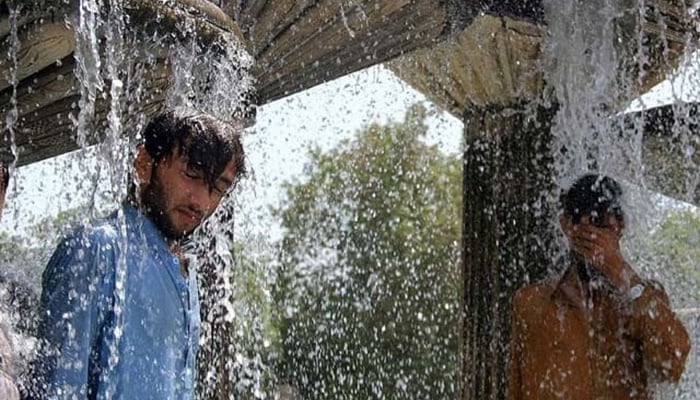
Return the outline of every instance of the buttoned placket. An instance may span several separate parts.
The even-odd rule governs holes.
[[[192,392],[192,380],[190,378],[193,354],[191,346],[192,342],[192,320],[191,316],[192,310],[191,296],[189,290],[187,282],[182,275],[179,257],[168,250],[168,256],[163,258],[167,264],[167,268],[177,292],[183,311],[184,349],[181,349],[183,356],[183,370],[186,373],[180,377],[181,383],[187,392]]]
[[[195,362],[195,350],[194,345],[198,339],[197,329],[199,325],[198,302],[196,287],[196,272],[190,268],[189,277],[184,277],[181,271],[179,258],[171,251],[161,235],[150,224],[146,226],[134,224],[139,227],[135,231],[140,235],[138,239],[152,244],[151,253],[155,257],[155,261],[166,269],[183,311],[183,341],[179,350],[183,358],[183,372],[178,379],[180,388],[184,389],[185,398],[194,393],[193,381]],[[132,213],[136,217],[136,209]]]

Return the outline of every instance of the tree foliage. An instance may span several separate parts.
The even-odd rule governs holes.
[[[700,298],[700,291],[698,284],[700,280],[700,214],[689,210],[684,210],[671,213],[665,218],[649,238],[649,249],[656,267],[661,275],[666,276],[667,280],[672,282],[684,301],[694,305]]]
[[[410,108],[404,122],[370,126],[329,152],[311,151],[303,182],[287,183],[287,201],[277,212],[284,230],[275,298],[281,308],[280,333],[282,340],[281,377],[298,390],[304,399],[402,399],[451,398],[454,392],[457,361],[457,340],[459,327],[461,164],[457,157],[451,157],[424,143],[426,110],[419,104]]]

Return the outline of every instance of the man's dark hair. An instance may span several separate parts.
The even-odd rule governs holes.
[[[572,223],[579,223],[583,216],[590,215],[599,220],[606,214],[611,214],[620,220],[624,220],[624,213],[620,204],[620,199],[623,193],[619,184],[613,179],[607,176],[592,174],[588,174],[581,177],[567,190],[562,194],[560,199],[562,208],[565,215],[572,216]]]
[[[235,127],[208,114],[194,112],[187,110],[170,110],[162,113],[154,117],[146,127],[144,131],[145,149],[154,161],[156,167],[163,159],[172,155],[177,148],[190,169],[202,172],[205,180],[212,188],[230,160],[235,161],[236,170],[234,185],[245,172],[244,151],[241,142],[239,133]]]
[[[2,187],[2,191],[6,191],[9,185],[9,181],[10,177],[9,174],[9,170],[4,164],[0,163],[0,171],[2,182],[1,181]]]

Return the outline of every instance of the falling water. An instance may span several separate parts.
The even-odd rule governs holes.
[[[360,197],[351,180],[341,179],[344,197],[335,210],[327,205],[339,194],[329,190],[316,194],[316,210],[302,216],[310,221],[323,215],[342,215],[345,207],[358,214],[320,227],[321,236],[301,237],[300,252],[291,256],[294,280],[283,311],[300,341],[285,343],[293,354],[309,363],[291,372],[297,386],[323,399],[340,392],[357,397],[360,385],[368,388],[367,396],[375,398],[419,396],[428,386],[421,373],[430,374],[438,394],[454,393],[455,334],[441,330],[446,321],[457,321],[454,281],[441,282],[460,250],[457,239],[440,248],[422,249],[422,245],[444,227],[456,222],[456,217],[432,217],[443,225],[420,234],[423,220],[415,219],[415,204],[402,204],[401,195],[423,199],[431,212],[441,194],[430,190],[430,183],[419,180],[427,171],[402,169],[410,149],[403,143],[386,148],[376,145],[363,155],[396,157],[390,166],[382,166],[367,177],[368,205],[385,199],[404,215],[370,226],[377,216],[377,209],[355,210]],[[121,0],[81,0],[66,21],[76,30],[75,73],[79,98],[71,114],[79,154],[67,156],[67,164],[77,169],[56,166],[56,175],[79,184],[60,183],[80,207],[78,218],[86,221],[118,206],[130,183],[129,164],[148,113],[160,106],[197,108],[242,125],[254,111],[250,100],[252,60],[235,37],[224,35],[213,43],[199,36],[194,19],[179,20],[176,33],[131,28]],[[674,302],[698,285],[683,286],[653,265],[664,261],[646,251],[645,234],[657,230],[663,212],[689,206],[650,192],[658,187],[648,176],[652,169],[646,156],[645,121],[638,115],[625,115],[629,103],[644,91],[654,56],[647,48],[644,30],[645,2],[640,0],[597,0],[592,2],[544,0],[549,29],[544,66],[553,91],[551,100],[561,105],[554,124],[557,178],[563,187],[585,171],[599,171],[625,180],[631,220],[626,250],[645,274],[663,280]],[[199,395],[211,398],[220,384],[230,385],[232,393],[245,398],[270,398],[275,379],[271,360],[263,356],[269,346],[265,305],[271,303],[274,274],[266,275],[288,259],[261,262],[275,265],[259,267],[237,248],[233,228],[242,205],[229,193],[211,220],[198,231],[189,252],[197,256],[189,271],[189,281],[214,289],[202,294],[203,314],[201,344],[208,363],[200,373]],[[697,204],[697,135],[698,117],[682,104],[677,104],[669,148],[681,155],[680,164],[691,171],[680,183],[682,194],[675,199]],[[11,136],[12,152],[17,155],[15,140],[18,37],[16,23],[20,8],[11,9],[10,80],[14,88],[13,109],[4,122]],[[362,2],[339,0],[343,33],[355,38],[361,30],[345,14],[356,7],[362,13]],[[376,234],[390,227],[407,232],[396,255],[388,244],[376,242]],[[343,255],[338,250],[346,238],[334,239],[332,229],[355,236],[364,223],[363,249],[348,245]],[[367,157],[349,162],[339,177],[365,177]],[[691,398],[698,390],[695,375],[687,373],[676,398]],[[411,184],[389,189],[374,178],[387,174],[410,179]],[[124,299],[124,261],[118,268],[119,293],[115,313],[119,315]],[[358,142],[346,142],[333,155],[332,167]],[[314,369],[327,368],[326,383],[308,381]],[[361,259],[356,272],[339,260],[339,255]],[[404,346],[391,358],[377,343]],[[662,55],[671,57],[667,38],[661,33]],[[417,356],[405,354],[427,343],[431,346]],[[247,285],[255,286],[264,301],[255,301]],[[454,260],[449,266],[429,263],[442,258]],[[410,362],[427,359],[420,373]],[[375,257],[384,255],[390,266],[375,263]],[[698,305],[696,298],[682,305],[689,309]],[[681,62],[697,65],[697,59],[689,57]],[[279,249],[262,251],[277,258]],[[356,81],[336,90],[361,86]],[[427,261],[416,261],[421,248]],[[113,351],[112,365],[121,362]],[[689,329],[697,332],[697,317]],[[357,281],[349,285],[351,271]],[[312,95],[301,102],[314,103]],[[336,344],[338,337],[351,340]],[[698,370],[691,362],[687,371]]]
[[[263,380],[270,375],[268,366],[261,359],[264,338],[261,331],[263,314],[246,295],[245,279],[235,279],[247,276],[246,265],[239,265],[230,255],[235,254],[233,231],[237,206],[230,192],[212,217],[197,233],[192,250],[197,256],[196,264],[199,271],[200,288],[210,288],[209,292],[201,292],[203,308],[208,312],[202,315],[202,329],[200,345],[204,347],[217,348],[219,353],[207,353],[202,356],[207,359],[200,364],[206,368],[198,373],[204,377],[198,393],[205,398],[214,396],[222,383],[233,389],[229,393],[247,393],[254,398],[263,398]],[[190,107],[208,112],[224,120],[230,120],[241,127],[251,112],[249,94],[253,82],[246,71],[252,64],[252,60],[237,40],[232,37],[211,47],[203,46],[195,40],[182,42],[173,48],[170,59],[173,79],[166,101],[169,107]],[[222,335],[231,335],[223,343],[234,343],[223,348],[213,347],[222,345]]]
[[[7,113],[6,119],[4,122],[5,128],[9,136],[3,141],[9,141],[12,162],[10,170],[12,171],[16,165],[17,153],[17,149],[15,137],[15,125],[17,121],[18,112],[17,105],[17,88],[18,80],[17,76],[19,43],[18,32],[18,17],[21,12],[21,6],[12,5],[10,9],[9,21],[10,27],[10,42],[8,58],[10,59],[9,71],[5,72],[9,75],[6,78],[12,86],[12,94],[10,102],[10,109]]]
[[[633,0],[620,1],[604,0],[583,2],[546,0],[544,4],[550,33],[546,48],[546,79],[553,86],[555,99],[560,108],[553,126],[556,174],[562,187],[567,187],[578,177],[588,172],[603,173],[624,182],[626,218],[626,232],[623,243],[623,252],[641,274],[660,281],[664,284],[674,306],[694,338],[698,340],[698,324],[697,271],[700,259],[688,259],[689,271],[674,269],[667,256],[663,256],[664,246],[652,245],[655,232],[662,232],[661,221],[684,210],[698,217],[698,183],[697,152],[700,147],[696,130],[700,116],[687,114],[690,107],[676,98],[669,100],[674,120],[659,137],[652,131],[657,129],[663,131],[662,121],[652,120],[656,124],[649,124],[643,112],[630,112],[629,104],[635,101],[637,110],[650,100],[634,100],[648,90],[657,68],[666,69],[672,79],[675,75],[687,80],[698,66],[691,44],[690,33],[682,42],[688,47],[675,72],[667,24],[659,23],[660,32],[656,37],[645,28],[651,23],[645,18],[651,14],[663,21],[662,15],[652,2]],[[683,380],[676,388],[659,388],[661,398],[689,398],[697,395],[697,350],[692,350]],[[696,97],[700,88],[697,78],[684,89],[694,91]],[[684,190],[669,191],[679,179]],[[650,145],[659,139],[662,144],[652,153]],[[697,233],[690,233],[689,243],[697,243]]]
[[[74,125],[74,139],[80,150],[74,155],[68,155],[67,163],[57,164],[55,172],[67,178],[62,185],[73,205],[78,204],[77,218],[85,223],[117,207],[126,194],[130,178],[129,164],[134,152],[134,144],[150,113],[161,104],[168,107],[190,107],[204,111],[243,127],[244,120],[251,115],[250,95],[252,82],[248,72],[252,60],[236,37],[225,33],[216,42],[198,37],[197,26],[191,18],[178,22],[179,32],[162,32],[126,25],[133,22],[126,14],[122,0],[82,0],[75,3],[76,9],[67,9],[65,20],[75,31],[74,71],[78,100],[70,117]],[[224,317],[227,321],[247,319],[253,325],[256,317],[252,312],[242,316],[231,301],[242,298],[239,288],[231,286],[235,265],[232,260],[233,196],[229,196],[205,229],[215,239],[204,243],[204,236],[194,241],[202,256],[197,262],[215,269],[223,288],[212,294],[221,298],[209,298],[204,300],[223,303],[212,307],[227,310]],[[117,268],[115,315],[117,319],[109,362],[113,366],[120,362],[117,351],[120,334],[126,282],[125,259],[123,254]],[[237,356],[231,357],[228,379],[240,376],[261,377],[264,366],[242,347],[236,347]],[[16,86],[17,53],[19,46],[16,23],[21,8],[12,8],[10,13],[12,45],[8,57],[14,63],[8,70],[8,81]],[[16,91],[11,100],[15,111],[7,113],[6,124],[12,152],[17,154],[13,128],[17,118]],[[257,378],[245,384],[243,389],[252,391],[260,384]],[[214,320],[205,320],[203,348],[206,345],[207,329]],[[40,266],[47,262],[43,256],[32,261]],[[51,242],[57,239],[56,232],[47,233]],[[41,15],[41,10],[32,8],[29,15]],[[196,271],[193,267],[189,280],[194,283]]]
[[[622,70],[626,55],[618,48],[621,19],[637,18],[637,2],[599,1],[590,2],[545,2],[550,32],[547,49],[547,60],[550,64],[547,80],[554,88],[560,109],[556,117],[554,131],[559,142],[556,147],[565,149],[566,155],[557,158],[557,170],[561,180],[580,175],[583,171],[594,170],[618,176],[623,173],[632,181],[640,180],[641,151],[638,137],[642,132],[635,132],[635,136],[622,142],[618,139],[620,127],[615,115],[622,110],[625,102],[639,95],[635,77],[626,76]],[[629,168],[631,162],[634,168]]]

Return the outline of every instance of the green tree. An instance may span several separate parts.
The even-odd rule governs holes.
[[[85,210],[81,208],[73,208],[59,213],[55,216],[42,217],[37,223],[25,228],[24,233],[15,235],[0,233],[0,263],[3,267],[2,271],[7,275],[13,275],[19,277],[25,281],[24,283],[38,290],[40,282],[40,276],[62,234],[79,223],[81,215]]]
[[[307,181],[286,184],[287,202],[276,211],[284,228],[275,298],[281,310],[280,325],[282,356],[278,366],[280,377],[299,390],[303,399],[406,399],[451,398],[454,392],[458,350],[460,258],[461,163],[457,157],[451,157],[424,143],[426,110],[419,104],[410,109],[402,123],[369,126],[351,140],[326,153],[314,149],[305,170]]]
[[[254,238],[251,243],[234,242],[234,256],[235,264],[233,274],[232,301],[229,305],[235,329],[233,342],[237,353],[232,361],[235,374],[235,398],[240,400],[265,398],[264,394],[272,391],[276,382],[274,372],[269,366],[279,349],[278,317],[270,292],[274,276],[270,273],[273,263],[269,255],[273,252],[267,248],[265,238]]]
[[[689,210],[684,210],[671,213],[665,218],[649,238],[649,257],[660,275],[664,276],[667,281],[672,282],[675,290],[681,298],[681,302],[696,305],[700,297],[700,290],[698,284],[700,280],[700,214]]]

